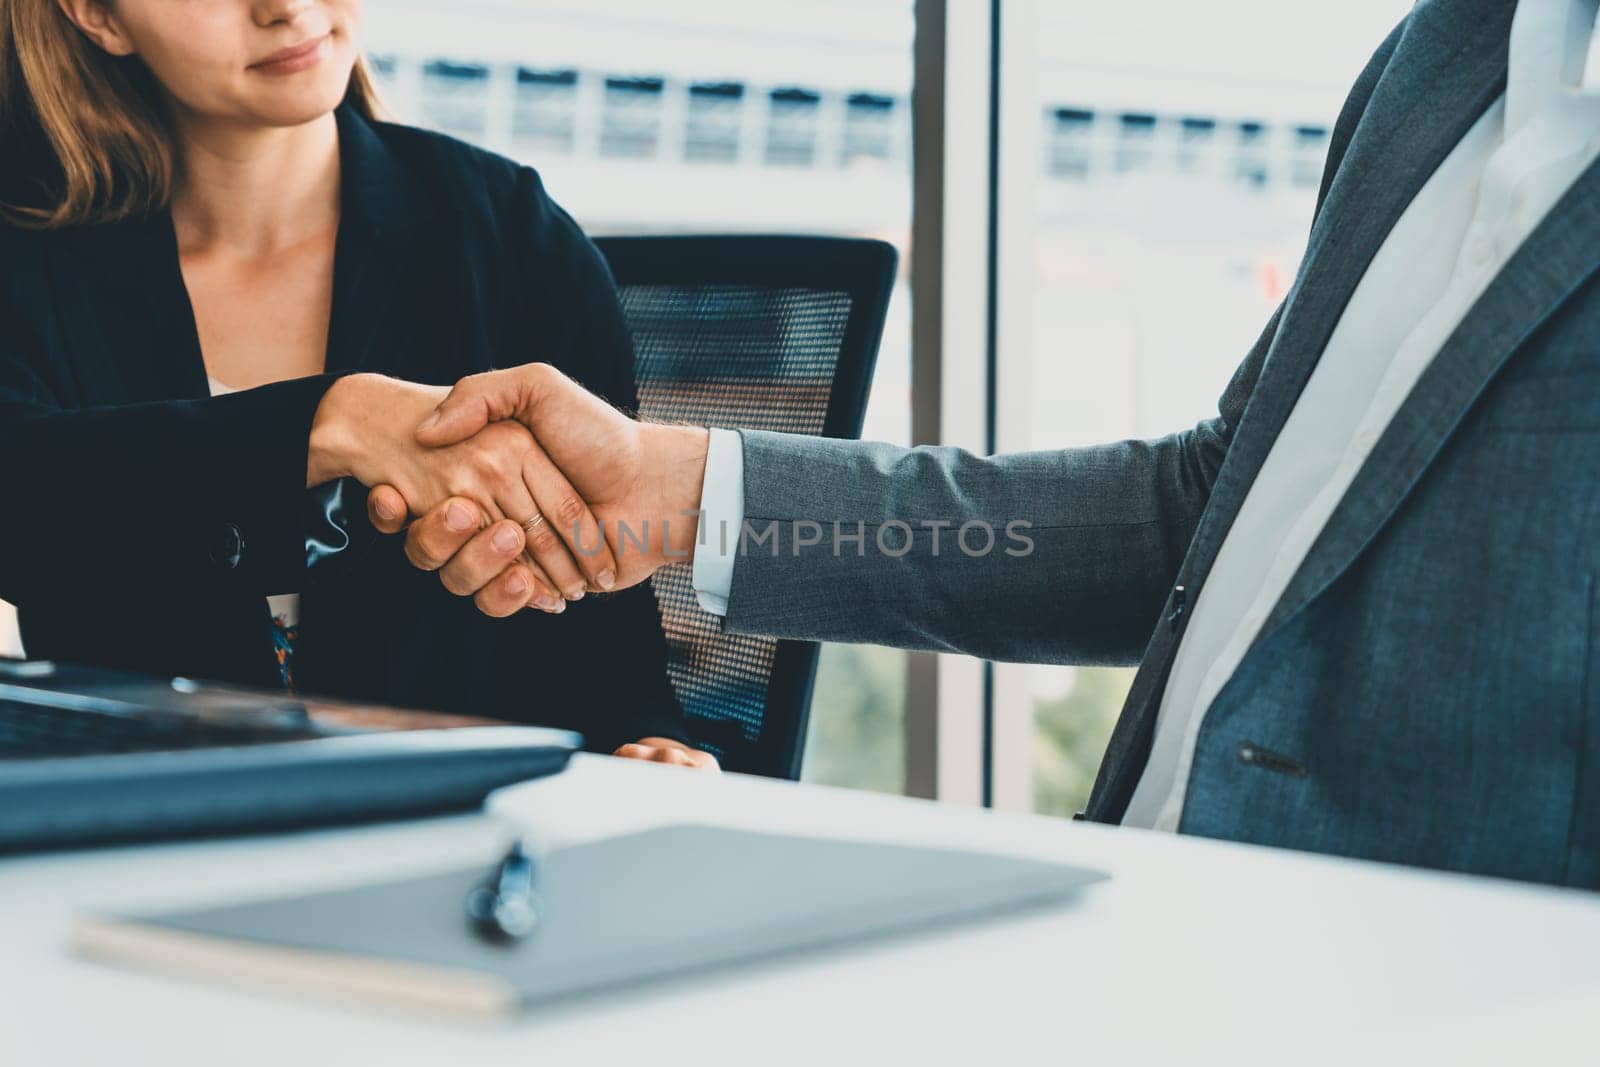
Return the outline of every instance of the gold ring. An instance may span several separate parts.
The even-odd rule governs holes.
[[[532,534],[540,525],[546,522],[545,516],[537,512],[533,517],[522,524],[525,530],[528,534]]]

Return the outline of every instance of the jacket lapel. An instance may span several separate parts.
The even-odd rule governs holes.
[[[1259,638],[1265,640],[1345,572],[1400,507],[1495,376],[1536,329],[1600,268],[1600,162],[1585,171],[1497,276],[1439,352],[1393,419],[1275,608]]]
[[[1311,234],[1304,264],[1288,297],[1283,319],[1192,543],[1187,571],[1191,590],[1198,591],[1248,493],[1369,264],[1413,198],[1464,135],[1504,90],[1513,4],[1500,0],[1436,0],[1418,6],[1356,132]]]
[[[59,241],[50,243],[49,267],[66,313],[59,319],[67,352],[93,384],[87,403],[132,402],[163,399],[192,399],[207,396],[208,388],[191,306],[182,279],[170,214],[164,210],[145,218],[62,231]]]
[[[374,343],[408,272],[419,267],[407,253],[433,213],[430,201],[414,174],[362,117],[347,106],[338,111],[341,163],[341,218],[335,258],[333,311],[327,353],[328,372],[382,369],[392,373],[400,369],[390,365],[395,354],[374,352]]]

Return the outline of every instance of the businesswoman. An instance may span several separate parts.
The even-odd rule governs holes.
[[[692,749],[666,675],[664,639],[649,591],[582,596],[609,583],[608,554],[583,552],[566,533],[570,492],[527,433],[507,424],[457,450],[422,451],[412,433],[452,381],[502,364],[548,361],[621,406],[634,404],[631,345],[605,264],[572,220],[547,197],[534,171],[443,137],[383,122],[358,47],[360,0],[0,0],[0,492],[0,596],[17,604],[28,654],[567,727],[584,732],[592,749],[702,766],[711,758]],[[503,619],[489,619],[408,562],[403,545],[375,535],[354,483],[394,485],[417,515],[459,497],[446,512],[462,523],[497,522],[497,551],[528,562],[478,601]]]

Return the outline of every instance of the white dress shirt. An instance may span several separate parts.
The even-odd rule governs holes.
[[[1194,607],[1159,710],[1152,751],[1123,823],[1176,831],[1181,817],[1194,748],[1205,714],[1236,668],[1370,453],[1428,365],[1510,257],[1600,151],[1600,101],[1588,56],[1600,48],[1595,16],[1600,0],[1520,0],[1512,25],[1507,91],[1466,134],[1410,204],[1381,247],[1353,294],[1316,368],[1243,504]],[[743,454],[736,435],[714,430],[702,505],[710,534],[697,549],[693,581],[706,610],[725,615],[743,509]],[[733,530],[732,545],[723,545],[715,533]]]

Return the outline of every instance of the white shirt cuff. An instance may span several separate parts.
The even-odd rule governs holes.
[[[693,565],[693,584],[700,604],[707,612],[720,616],[727,614],[735,562],[744,519],[744,481],[742,440],[735,431],[711,429],[702,491],[699,533]]]

